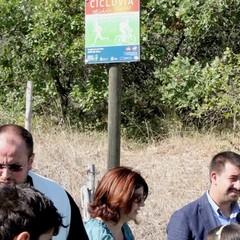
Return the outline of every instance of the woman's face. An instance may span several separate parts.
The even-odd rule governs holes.
[[[132,220],[136,220],[138,212],[140,209],[140,208],[145,206],[144,200],[145,202],[146,196],[144,195],[144,191],[143,187],[139,187],[141,188],[136,189],[133,196],[134,200],[132,204],[132,207],[130,212],[126,214],[127,213],[122,212],[121,215],[121,220],[125,221],[126,222]]]

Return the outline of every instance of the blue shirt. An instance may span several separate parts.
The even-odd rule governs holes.
[[[217,224],[222,225],[226,225],[232,223],[238,223],[236,219],[236,217],[240,210],[239,207],[238,203],[236,201],[232,206],[232,208],[230,216],[228,217],[225,216],[219,207],[212,199],[208,192],[207,193],[208,200],[212,208],[215,219],[217,223]]]
[[[104,222],[104,221],[96,219],[91,219],[84,224],[84,225],[89,238],[89,240],[114,240],[114,238],[111,232],[107,226]],[[127,223],[124,223],[122,227],[123,234],[124,236],[124,240],[133,240],[135,239],[130,228]]]

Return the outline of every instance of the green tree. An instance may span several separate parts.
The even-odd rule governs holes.
[[[210,0],[206,1],[174,0],[143,0],[141,4],[141,61],[136,63],[127,63],[123,65],[122,118],[122,127],[130,137],[141,136],[148,139],[153,136],[168,132],[170,128],[168,119],[173,116],[179,118],[186,124],[192,124],[200,128],[202,127],[235,122],[239,115],[239,57],[240,45],[239,34],[240,2],[236,0]],[[108,65],[84,65],[84,0],[51,0],[47,1],[33,0],[0,0],[0,104],[3,111],[16,118],[24,111],[24,95],[26,82],[31,79],[34,83],[34,101],[33,112],[39,115],[46,114],[57,119],[69,119],[71,124],[100,129],[106,128],[108,84]]]

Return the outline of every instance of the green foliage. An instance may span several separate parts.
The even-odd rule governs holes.
[[[240,21],[240,2],[236,0],[210,0],[206,1],[176,0],[142,0],[141,5],[141,61],[136,63],[130,63],[123,64],[122,103],[122,127],[124,134],[130,137],[137,138],[141,137],[146,140],[168,134],[174,125],[178,130],[182,126],[193,126],[200,129],[231,124],[235,131],[240,112],[239,87]],[[24,116],[26,83],[30,80],[34,82],[33,99],[33,115],[38,117],[45,116],[57,123],[63,120],[74,126],[84,129],[93,128],[101,130],[107,128],[108,74],[108,65],[84,65],[84,0],[51,0],[47,1],[33,0],[0,0],[0,113],[13,121],[19,121]]]
[[[209,64],[203,67],[197,62],[193,63],[188,59],[178,56],[169,67],[156,73],[162,80],[163,86],[160,90],[162,97],[162,101],[167,105],[171,106],[176,109],[184,117],[185,121],[197,122],[202,127],[207,126],[205,127],[213,126],[224,121],[226,119],[232,119],[233,121],[240,112],[240,97],[239,93],[240,89],[239,73],[240,69],[239,54],[235,54],[227,48],[221,59],[217,57]]]
[[[72,115],[79,116],[71,123],[76,124],[79,119],[81,120],[82,125],[81,125],[83,129],[88,125],[94,128],[101,130],[106,129],[107,118],[108,106],[108,93],[107,88],[108,82],[107,69],[103,66],[96,67],[89,67],[87,74],[85,77],[85,81],[80,85],[79,83],[74,85],[72,91],[70,95],[73,108],[71,112]]]

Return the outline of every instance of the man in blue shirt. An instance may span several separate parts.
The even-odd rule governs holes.
[[[221,152],[214,156],[210,164],[210,188],[208,192],[195,201],[174,212],[169,221],[167,228],[167,240],[201,240],[206,239],[208,232],[219,225],[224,225],[232,223],[238,223],[238,214],[240,210],[239,206],[237,202],[240,195],[240,155],[234,152],[228,151]]]

